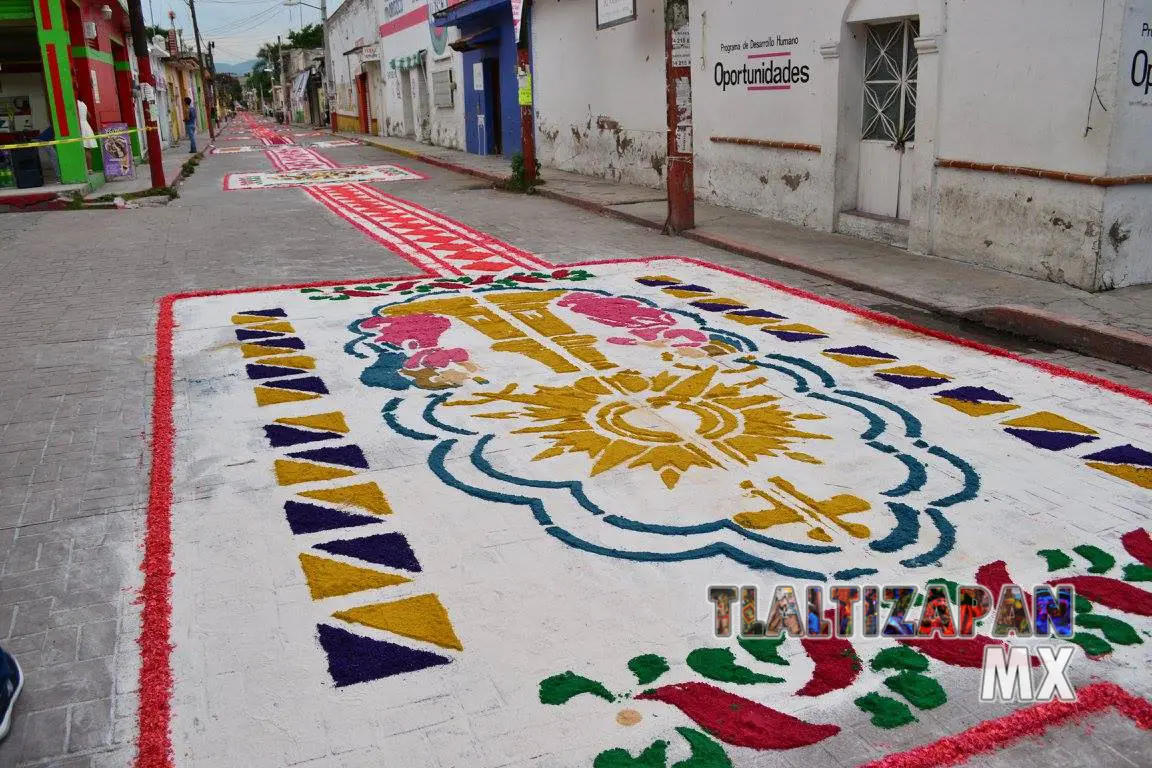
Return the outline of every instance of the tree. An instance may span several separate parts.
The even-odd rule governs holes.
[[[314,49],[323,47],[323,27],[319,24],[309,24],[296,31],[289,31],[288,36],[288,41],[289,47],[304,49]]]
[[[243,97],[243,90],[238,78],[230,73],[218,73],[215,77],[215,82],[217,91],[225,101],[226,104],[230,105],[234,102],[242,101]]]
[[[145,28],[145,32],[146,38],[150,41],[156,36],[160,36],[167,39],[168,33],[168,29],[160,26],[146,25]]]

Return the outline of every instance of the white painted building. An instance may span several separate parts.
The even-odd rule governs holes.
[[[914,250],[1097,290],[1152,281],[1152,0],[964,0],[689,0],[696,198],[807,226],[894,242]],[[544,165],[655,187],[662,186],[666,143],[666,93],[663,0],[636,0],[636,19],[597,30],[595,8],[627,8],[627,0],[557,0],[532,4],[532,36],[538,155]]]
[[[464,111],[458,84],[463,80],[460,58],[448,45],[449,36],[432,28],[427,0],[346,0],[328,20],[328,52],[335,92],[334,120],[337,130],[406,137],[445,147],[464,148]]]

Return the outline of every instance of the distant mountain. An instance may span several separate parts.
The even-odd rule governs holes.
[[[257,63],[257,59],[253,59],[234,64],[217,61],[214,67],[218,73],[228,73],[238,75],[248,75]]]

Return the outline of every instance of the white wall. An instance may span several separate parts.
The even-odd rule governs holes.
[[[666,122],[663,3],[659,0],[637,0],[638,20],[598,31],[595,22],[595,3],[590,0],[543,0],[533,5],[533,69],[538,159],[545,165],[645,186],[662,187],[666,142]]]
[[[38,132],[51,125],[51,118],[47,104],[45,90],[42,76],[38,73],[0,73],[0,97],[28,96],[32,114],[32,129]],[[21,124],[22,118],[17,116],[17,126]]]
[[[464,121],[461,56],[450,48],[446,48],[444,58],[435,58],[428,23],[421,23],[380,39],[381,66],[384,77],[383,90],[384,116],[381,122],[381,130],[384,135],[403,136],[410,132],[418,138],[436,145],[460,149],[464,148]],[[417,126],[405,125],[400,72],[388,69],[389,60],[414,54],[421,50],[426,50],[424,71],[426,75],[422,90],[426,110],[422,116],[418,105],[421,99],[420,83],[415,70],[411,71],[412,98]],[[432,72],[452,69],[455,87],[453,108],[436,108],[432,92]],[[403,0],[402,14],[427,6],[427,0]],[[448,39],[454,40],[458,35],[453,30]],[[388,21],[382,17],[381,23]]]
[[[359,107],[356,95],[355,80],[361,71],[361,60],[357,54],[342,55],[361,43],[374,43],[378,36],[377,8],[373,0],[346,0],[329,19],[327,40],[328,46],[327,61],[331,63],[330,71],[336,94],[335,111],[345,115],[359,115]]]

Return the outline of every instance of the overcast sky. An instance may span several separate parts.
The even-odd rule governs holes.
[[[287,38],[287,31],[298,29],[304,24],[320,22],[319,10],[304,6],[283,7],[282,0],[196,0],[196,8],[202,43],[206,46],[209,40],[216,42],[216,62],[235,63],[254,58],[257,50],[264,42],[275,41],[278,34]],[[169,27],[169,10],[176,12],[176,27],[183,30],[185,42],[193,43],[191,18],[186,0],[141,0],[146,23]],[[328,11],[331,15],[340,4],[341,0],[328,0]],[[314,5],[319,6],[319,0],[304,0]]]

